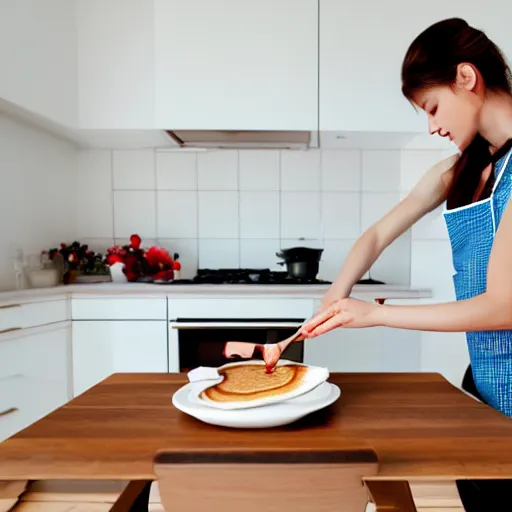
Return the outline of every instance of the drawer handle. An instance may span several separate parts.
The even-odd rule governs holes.
[[[14,407],[12,407],[0,412],[0,417],[5,416],[6,416],[13,413],[18,411],[18,408]]]
[[[0,309],[8,309],[21,307],[21,304],[11,304],[13,305],[8,305],[0,306]]]
[[[14,328],[10,328],[2,330],[0,330],[0,334],[2,334],[15,331],[22,330],[22,328],[20,327],[16,327]]]

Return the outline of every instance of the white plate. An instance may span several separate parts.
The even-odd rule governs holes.
[[[248,401],[228,402],[215,402],[204,396],[200,396],[203,391],[210,387],[215,385],[223,380],[223,376],[219,376],[219,379],[214,381],[210,380],[202,381],[202,386],[197,386],[194,390],[195,396],[190,398],[190,401],[199,402],[211,408],[230,410],[259,407],[286,401],[299,396],[310,392],[329,378],[329,372],[327,368],[305,365],[301,363],[285,360],[280,360],[276,366],[288,365],[307,366],[307,370],[302,381],[298,387],[286,393]],[[240,362],[228,363],[218,368],[219,372],[226,368],[246,365],[264,366],[264,362],[259,360],[249,360]]]
[[[313,412],[324,408],[335,402],[339,397],[341,392],[338,386],[328,382],[324,382],[309,392],[283,402],[248,409],[232,410],[224,410],[212,408],[204,405],[194,399],[197,395],[197,389],[205,386],[203,382],[187,384],[176,391],[172,398],[172,402],[175,407],[185,413],[199,420],[209,424],[234,428],[268,428],[286,425],[296,421]]]

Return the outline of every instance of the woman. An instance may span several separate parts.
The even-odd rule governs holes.
[[[457,331],[466,333],[474,383],[480,399],[506,416],[512,416],[512,207],[508,207],[512,186],[512,75],[499,49],[481,32],[460,19],[447,19],[430,26],[413,41],[407,52],[402,65],[402,92],[409,101],[427,113],[430,133],[450,138],[460,149],[461,154],[445,160],[430,169],[406,198],[358,239],[348,256],[338,277],[324,297],[320,311],[303,326],[302,333],[305,338],[315,337],[336,328],[381,326],[428,331]],[[453,254],[456,301],[437,305],[407,306],[379,305],[348,298],[352,287],[391,242],[427,213],[446,201],[445,218]],[[460,494],[467,512],[489,508],[488,493],[503,493],[505,503],[509,502],[512,489],[511,482],[458,482]]]

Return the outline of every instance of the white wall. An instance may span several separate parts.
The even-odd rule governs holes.
[[[76,208],[75,203],[75,186],[77,151],[72,145],[46,132],[20,122],[0,113],[0,268],[0,290],[11,289],[15,286],[13,258],[17,249],[22,249],[26,255],[30,253],[38,253],[43,249],[48,249],[61,242],[72,242],[76,232],[75,225]],[[89,204],[88,208],[93,209],[94,205]],[[87,215],[86,210],[80,214]]]
[[[125,243],[131,233],[138,232],[148,244],[158,243],[181,256],[184,277],[192,277],[198,267],[275,267],[279,260],[274,254],[282,247],[301,245],[325,248],[319,277],[330,280],[336,276],[347,252],[363,230],[400,200],[400,150],[249,151],[176,152],[161,150],[133,150],[117,151],[87,150],[80,152],[79,203],[78,211],[84,211],[88,205],[94,204],[92,215],[78,217],[78,237],[101,250],[114,242]],[[410,233],[389,247],[372,271],[372,277],[398,284],[409,284]]]

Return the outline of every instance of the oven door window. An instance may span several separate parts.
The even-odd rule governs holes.
[[[189,323],[185,321],[175,323],[173,327],[178,330],[179,363],[181,372],[187,372],[199,366],[217,367],[230,362],[234,362],[241,359],[235,358],[226,358],[223,353],[226,342],[231,341],[251,342],[260,344],[273,343],[280,341],[295,333],[298,327],[302,323],[303,319],[293,322],[288,319],[284,321],[262,322],[251,320],[245,327],[243,321],[231,322],[200,322],[194,321]],[[304,353],[303,341],[299,341],[291,344],[282,355],[282,359],[303,363]],[[261,359],[261,354],[255,354],[254,359]]]

